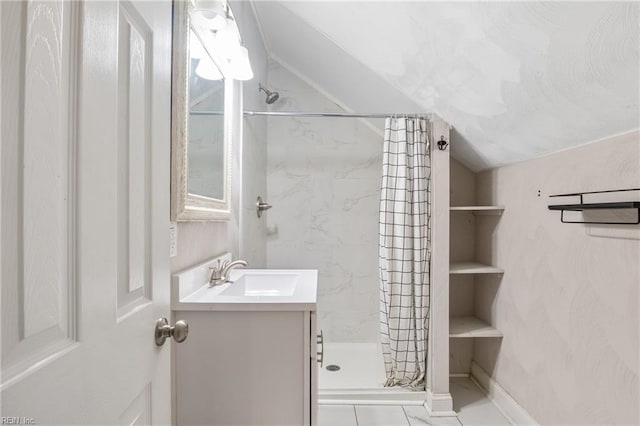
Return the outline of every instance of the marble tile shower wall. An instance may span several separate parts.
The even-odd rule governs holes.
[[[259,196],[266,197],[266,183],[267,119],[263,117],[243,117],[242,148],[242,169],[231,173],[240,172],[242,178],[239,248],[239,258],[246,260],[251,268],[266,268],[266,236],[265,228],[266,222],[264,218],[258,219],[256,215],[256,198]],[[265,110],[264,98],[258,90],[258,82],[266,82],[268,70],[268,58],[251,4],[245,1],[234,1],[232,3],[232,8],[242,30],[243,40],[250,53],[250,58],[255,75],[253,80],[243,82],[243,110]]]
[[[319,328],[323,330],[327,341],[340,342],[378,342],[378,282],[377,259],[379,185],[381,176],[382,136],[357,119],[333,118],[277,118],[268,118],[267,183],[268,200],[274,207],[267,213],[267,267],[272,268],[313,268],[319,270],[318,319]],[[271,109],[287,111],[340,111],[336,104],[278,64],[270,64],[268,85],[281,93],[281,98]]]

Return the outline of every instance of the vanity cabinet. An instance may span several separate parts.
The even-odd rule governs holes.
[[[315,425],[317,416],[317,364],[316,315],[314,311],[304,310],[275,311],[271,310],[213,311],[178,311],[175,316],[189,323],[189,338],[175,348],[176,423],[180,425],[231,425],[238,426],[279,425]]]

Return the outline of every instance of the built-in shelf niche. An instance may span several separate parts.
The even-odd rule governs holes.
[[[469,374],[475,351],[476,345],[483,344],[476,339],[501,339],[503,335],[500,331],[479,317],[490,319],[484,309],[477,311],[475,296],[478,284],[487,282],[492,283],[500,278],[504,271],[496,265],[489,264],[492,259],[485,257],[486,253],[477,252],[476,239],[478,234],[476,230],[478,226],[490,226],[500,220],[505,210],[505,206],[496,204],[486,205],[476,204],[475,174],[457,163],[453,160],[451,176],[450,235],[449,293],[450,301],[449,335],[450,341],[450,374]]]
[[[487,323],[476,317],[470,316],[465,317],[456,317],[450,318],[450,323],[449,338],[499,338],[503,336],[501,332]]]
[[[503,270],[497,267],[476,262],[452,262],[450,265],[450,274],[500,274],[504,272]],[[451,213],[458,212],[462,212],[471,213],[475,215],[501,215],[504,210],[504,206],[498,205],[464,205],[460,206],[451,206],[450,209]]]

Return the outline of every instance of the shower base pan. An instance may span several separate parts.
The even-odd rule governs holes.
[[[335,343],[327,342],[324,346],[324,361],[323,366],[319,371],[319,404],[370,404],[393,405],[423,405],[426,399],[426,391],[415,391],[399,388],[384,388],[385,376],[383,359],[380,345],[376,343]],[[332,371],[336,368],[326,369],[331,366],[338,366],[340,370]]]

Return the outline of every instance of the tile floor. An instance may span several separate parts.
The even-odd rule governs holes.
[[[457,418],[446,418],[430,417],[423,406],[346,405],[320,405],[318,415],[319,426],[403,426],[432,425],[439,426],[482,425],[510,426],[509,422],[487,398],[482,390],[468,378],[452,378],[450,387],[454,400],[454,409],[458,415]]]

